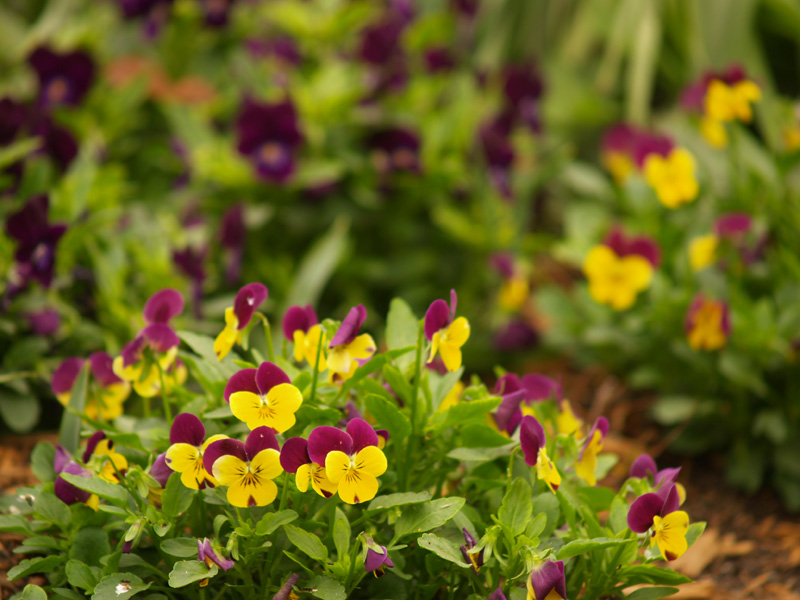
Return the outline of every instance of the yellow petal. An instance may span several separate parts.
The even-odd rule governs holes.
[[[257,394],[249,391],[240,391],[232,393],[229,399],[230,408],[233,415],[240,420],[246,423],[251,430],[258,426],[268,424],[262,421],[267,415],[262,415],[263,402]]]
[[[700,132],[711,147],[719,149],[724,148],[728,142],[727,132],[723,123],[712,118],[708,117],[704,117],[700,123]]]
[[[361,360],[369,358],[375,353],[376,345],[372,337],[368,334],[363,334],[356,337],[351,343],[347,345],[347,350],[352,358]]]
[[[367,446],[358,452],[355,458],[355,468],[360,472],[366,473],[374,477],[378,477],[384,473],[387,468],[387,460],[385,454],[376,446]]]
[[[338,493],[340,498],[345,502],[349,504],[355,504],[368,501],[374,498],[378,490],[378,482],[375,477],[367,473],[353,469],[350,469],[341,479],[338,483]]]
[[[715,260],[715,256],[719,241],[715,234],[708,234],[710,235],[696,237],[691,242],[689,248],[689,257],[692,270],[696,272],[701,270],[712,264]]]
[[[280,463],[280,452],[272,448],[261,450],[250,462],[250,471],[256,475],[256,479],[260,480],[267,479],[271,480],[283,473],[283,469]]]
[[[234,506],[245,508],[251,506],[264,506],[272,502],[277,497],[277,487],[275,483],[269,479],[265,479],[257,484],[248,482],[241,480],[228,487],[227,500]]]
[[[654,526],[656,542],[663,557],[667,560],[674,560],[684,554],[688,547],[686,536],[689,525],[689,518],[687,513],[683,511],[675,511],[662,518],[658,516],[654,517]]]
[[[604,245],[599,245],[593,247],[584,259],[583,270],[585,274],[590,280],[603,277],[613,268],[618,259],[616,253],[608,247]]]
[[[269,408],[273,410],[278,415],[293,415],[298,410],[302,403],[303,399],[302,395],[298,388],[291,384],[287,383],[282,383],[270,389],[266,396],[266,400]],[[279,433],[285,431],[285,429],[279,429]]]
[[[638,292],[647,288],[652,280],[653,270],[652,264],[640,255],[629,255],[622,258],[622,268],[624,271],[626,282],[634,292]]]
[[[327,498],[337,494],[338,485],[333,483],[328,479],[325,468],[315,463],[310,464],[311,481],[313,489],[320,495]]]
[[[231,486],[242,480],[248,472],[248,468],[247,464],[237,457],[232,455],[223,455],[214,462],[213,469],[213,475],[220,485]]]
[[[330,351],[327,358],[327,368],[333,373],[345,374],[349,373],[353,360],[346,347],[339,346]]]
[[[461,366],[462,360],[462,353],[459,347],[447,341],[442,341],[439,347],[439,351],[442,357],[446,369],[451,372],[456,371]]]
[[[293,332],[294,354],[294,358],[296,362],[301,362],[303,359],[305,347],[306,333],[299,329]]]
[[[349,457],[344,452],[338,451],[332,451],[327,454],[325,462],[325,468],[328,479],[331,483],[338,484],[342,477],[350,470],[351,462]]]
[[[170,446],[166,453],[166,463],[172,470],[182,473],[186,471],[191,471],[195,463],[201,456],[200,451],[195,447],[186,443],[177,443]]]
[[[306,492],[311,481],[311,464],[302,464],[296,472],[295,481],[298,490],[302,492]]]
[[[431,363],[434,359],[439,349],[440,341],[443,334],[441,330],[434,333],[432,337],[431,344],[430,353],[428,358],[427,363]]]
[[[470,326],[468,320],[464,317],[459,317],[452,322],[446,331],[446,336],[449,343],[457,347],[460,347],[464,345],[470,336]]]

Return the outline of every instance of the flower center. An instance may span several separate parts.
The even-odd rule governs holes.
[[[286,162],[286,152],[283,146],[277,142],[267,142],[260,147],[259,152],[259,159],[266,165],[273,168],[279,167]]]
[[[62,77],[58,77],[49,83],[46,90],[45,96],[49,102],[55,104],[63,102],[66,100],[69,90],[69,86],[66,80]]]

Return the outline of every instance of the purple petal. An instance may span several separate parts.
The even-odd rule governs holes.
[[[502,591],[502,587],[498,587],[488,598],[488,600],[507,600],[507,598]],[[467,562],[469,561],[464,561]]]
[[[280,452],[280,445],[272,428],[265,426],[261,426],[254,429],[249,433],[245,443],[245,450],[248,460],[253,460],[258,453],[266,449],[273,449]]]
[[[522,386],[520,379],[515,373],[506,373],[499,378],[494,388],[493,393],[504,396],[520,390]]]
[[[167,482],[170,476],[173,472],[171,468],[167,465],[166,458],[166,453],[161,453],[157,458],[150,470],[150,475],[160,484],[162,488],[165,488]]]
[[[146,303],[143,311],[143,315],[146,325],[157,323],[166,324],[174,317],[182,312],[184,307],[184,299],[181,293],[174,289],[167,288],[159,291],[152,295]]]
[[[299,580],[299,574],[294,573],[289,576],[284,584],[276,594],[272,598],[272,600],[289,600],[292,593],[292,589]]]
[[[464,536],[467,548],[471,549],[477,545],[477,541],[472,535],[466,528],[462,528],[462,532]],[[468,560],[465,562],[469,562]]]
[[[494,416],[496,424],[501,431],[508,431],[514,415],[520,411],[520,405],[525,396],[525,390],[518,390],[518,391],[505,395]]]
[[[54,491],[57,497],[63,502],[69,505],[81,502],[86,502],[92,495],[88,492],[76,487],[59,476],[56,479],[54,486]],[[83,477],[88,479],[92,477],[92,473],[83,467],[75,461],[71,461],[63,468],[62,473]]]
[[[752,217],[746,213],[731,213],[720,216],[715,222],[714,229],[717,234],[722,237],[734,237],[741,234],[747,233],[750,229],[752,225]]]
[[[531,573],[531,586],[534,592],[534,597],[538,599],[546,599],[554,589],[562,598],[566,597],[564,568],[563,561],[546,561]]]
[[[449,307],[445,301],[441,299],[436,299],[429,307],[425,315],[424,326],[425,336],[431,342],[434,334],[442,329],[446,328],[449,323],[450,313]]]
[[[654,479],[658,471],[657,466],[653,458],[646,454],[641,454],[633,463],[630,468],[629,477],[643,478],[647,478],[649,472]]]
[[[55,310],[49,309],[27,314],[26,317],[34,334],[41,336],[50,336],[57,332],[60,326],[61,321],[59,313]]]
[[[53,466],[55,473],[60,473],[69,462],[73,460],[71,454],[66,451],[59,443],[55,449],[55,453]]]
[[[203,465],[208,474],[213,474],[213,465],[215,461],[224,455],[232,455],[237,457],[244,462],[248,462],[248,459],[244,443],[238,440],[227,438],[212,442],[206,449],[203,454]]]
[[[450,294],[450,323],[455,319],[456,310],[457,306],[457,294],[455,289],[451,289]]]
[[[655,474],[655,485],[658,486],[662,484],[670,484],[675,483],[680,472],[681,468],[677,467],[678,468],[670,468],[664,469]]]
[[[352,400],[348,400],[344,408],[344,417],[336,424],[339,426],[345,427],[350,421],[356,418],[363,418],[363,416]]]
[[[71,390],[81,370],[85,364],[85,360],[77,357],[72,357],[64,360],[53,373],[51,380],[51,388],[54,394],[58,395],[67,392]]]
[[[513,276],[515,271],[513,257],[510,253],[495,253],[490,258],[490,264],[504,279],[509,279]]]
[[[540,422],[530,415],[526,415],[522,419],[520,426],[520,439],[521,445],[527,466],[532,466],[536,465],[539,451],[546,443],[546,438],[544,429]]]
[[[330,343],[330,348],[341,345],[349,344],[356,338],[362,325],[366,318],[367,312],[364,306],[360,304],[351,309],[343,321]]]
[[[328,426],[321,426],[314,429],[309,435],[307,448],[309,457],[311,461],[320,465],[324,465],[328,453],[334,451],[341,451],[348,455],[353,455],[353,441],[349,434],[334,427]]]
[[[290,379],[282,369],[273,363],[266,361],[259,365],[255,375],[255,379],[256,385],[259,391],[260,395],[265,395],[274,387],[280,384],[291,383]]]
[[[649,530],[652,526],[654,517],[660,515],[665,502],[660,496],[655,493],[648,493],[641,496],[634,501],[629,510],[627,518],[627,522],[630,529],[637,533],[643,533]]]
[[[318,322],[317,315],[310,304],[304,308],[300,306],[291,306],[285,314],[282,323],[283,334],[288,341],[293,341],[293,337],[294,331],[300,330],[306,333],[314,325]]]
[[[679,509],[680,503],[677,487],[673,484],[672,484],[659,488],[655,493],[663,502],[662,506],[658,514],[661,516],[665,516],[670,513],[677,511]]]
[[[123,380],[113,373],[113,359],[107,352],[96,352],[89,356],[90,367],[93,377],[99,382],[102,387],[107,387],[113,384],[121,383]]]
[[[234,311],[239,322],[238,329],[244,329],[249,323],[253,315],[258,308],[268,297],[268,290],[262,283],[250,283],[241,288],[237,294],[234,303]]]
[[[185,443],[197,447],[201,447],[204,442],[206,433],[205,427],[201,421],[196,415],[189,413],[181,413],[174,418],[170,432],[170,444]]]
[[[378,446],[379,443],[378,436],[373,427],[364,420],[360,418],[355,418],[348,422],[346,429],[347,433],[352,439],[353,446],[351,454],[355,454],[367,446]]]
[[[38,195],[30,198],[18,212],[12,214],[6,219],[5,228],[8,235],[23,245],[34,245],[38,243],[47,230],[48,222],[49,198],[45,195]]]
[[[146,343],[145,339],[141,334],[124,346],[120,354],[123,359],[123,366],[127,367],[138,362],[141,359],[143,350]]]
[[[391,559],[389,559],[388,552],[385,546],[380,546],[383,550],[383,554],[380,554],[371,548],[367,549],[367,554],[365,560],[364,567],[367,572],[372,572],[385,565],[390,567],[393,566]]]
[[[103,440],[106,439],[106,435],[104,431],[97,431],[88,439],[86,447],[82,456],[83,463],[88,463],[98,443]],[[109,450],[112,446],[112,443],[109,443]]]
[[[558,382],[549,377],[537,374],[528,374],[522,377],[521,386],[527,391],[525,401],[536,401],[547,400],[560,395],[560,386]]]
[[[236,392],[247,391],[259,395],[260,393],[258,386],[256,384],[256,375],[257,369],[249,368],[240,370],[232,375],[225,387],[223,396],[226,402],[229,402],[230,395]]]
[[[198,540],[198,560],[205,562],[206,558],[208,558],[224,571],[231,569],[234,565],[234,561],[230,559],[225,559],[221,557],[215,552],[209,539],[205,537],[202,543]]]
[[[147,340],[148,344],[155,352],[162,353],[180,345],[180,339],[170,326],[162,323],[154,323],[144,328],[141,335]]]
[[[285,441],[280,451],[280,463],[283,469],[288,473],[296,473],[300,466],[311,463],[308,453],[308,441],[301,437],[294,437]]]

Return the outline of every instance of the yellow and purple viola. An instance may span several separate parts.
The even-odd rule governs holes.
[[[563,561],[554,561],[546,560],[535,567],[532,571],[527,581],[527,596],[526,600],[566,600],[566,584],[564,564]]]
[[[657,155],[666,156],[674,149],[674,142],[667,136],[647,131],[628,124],[621,123],[611,127],[605,134],[602,141],[601,154],[601,162],[617,183],[622,184],[635,174],[643,171],[647,157],[651,155]]]
[[[336,485],[340,499],[349,504],[356,504],[374,499],[379,487],[378,478],[386,471],[388,464],[385,455],[379,447],[379,437],[375,430],[364,419],[356,418],[348,423],[345,431],[329,426],[318,427],[309,434],[307,449],[310,460],[319,465],[324,465],[327,478],[330,483]]]
[[[351,377],[359,365],[363,364],[372,357],[376,350],[376,345],[372,337],[368,334],[359,334],[360,329],[367,316],[367,312],[364,306],[360,304],[351,309],[332,338],[328,349],[327,364],[331,381],[343,381]]]
[[[644,171],[646,181],[653,189],[662,205],[670,209],[675,209],[694,200],[699,195],[699,186],[695,174],[696,166],[694,158],[690,152],[684,148],[675,148],[666,156],[654,154],[649,156],[646,161]]]
[[[245,98],[236,122],[238,141],[237,150],[250,161],[257,175],[261,179],[282,183],[288,180],[296,170],[295,153],[303,141],[303,136],[299,128],[296,110],[293,103],[289,100],[273,104],[257,102],[250,98]]]
[[[560,397],[560,384],[551,378],[537,374],[526,374],[521,378],[513,373],[507,373],[499,378],[494,388],[494,394],[502,396],[503,400],[493,415],[487,415],[490,426],[496,427],[503,434],[509,436],[514,434],[524,415],[533,415],[533,403]]]
[[[561,477],[555,465],[548,455],[546,448],[546,435],[543,427],[539,421],[530,415],[526,415],[522,419],[520,426],[520,442],[526,464],[536,468],[537,477],[546,484],[554,494],[561,484]]]
[[[82,458],[83,463],[91,470],[107,482],[117,484],[125,474],[128,468],[127,459],[121,454],[115,451],[115,443],[102,431],[96,431],[88,440]]]
[[[265,361],[256,369],[250,368],[240,370],[232,376],[226,385],[223,396],[230,405],[232,414],[247,425],[252,430],[264,426],[281,433],[291,428],[296,422],[295,414],[303,402],[303,397],[298,388],[294,386],[286,373],[274,363]]]
[[[498,253],[491,257],[491,266],[502,276],[502,282],[497,297],[498,304],[502,310],[510,312],[518,311],[524,305],[530,294],[530,284],[523,271],[515,264],[512,256],[507,253]]]
[[[464,527],[461,529],[465,539],[465,544],[459,547],[465,562],[468,563],[475,574],[478,574],[480,568],[484,563],[484,549],[482,548],[477,551],[473,551],[478,545],[477,541],[473,535]]]
[[[701,293],[696,296],[689,307],[685,321],[685,332],[690,346],[696,350],[714,351],[724,347],[731,333],[730,312],[726,302],[709,298]]]
[[[185,487],[196,490],[207,487],[215,487],[219,484],[210,473],[205,470],[203,456],[209,445],[216,441],[229,437],[219,434],[209,437],[206,441],[206,429],[198,417],[189,413],[180,413],[173,422],[170,431],[170,446],[165,455],[166,464],[171,470],[181,474],[181,481]]]
[[[36,73],[39,83],[39,104],[46,108],[62,105],[79,105],[89,91],[95,79],[95,65],[90,55],[80,50],[61,54],[45,46],[41,46],[35,49],[28,58],[29,63]]]
[[[327,364],[325,348],[326,340],[326,335],[318,321],[316,313],[311,305],[303,306],[291,306],[285,314],[282,323],[282,329],[285,338],[294,344],[294,357],[297,362],[301,362],[304,358],[312,367],[315,366],[319,372],[327,370]]]
[[[654,492],[646,493],[635,500],[631,506],[627,518],[628,528],[637,533],[643,533],[650,532],[650,546],[657,545],[662,556],[667,561],[675,560],[685,553],[688,547],[686,536],[689,525],[689,517],[687,513],[679,510],[679,494],[677,488],[674,484],[666,484]]]
[[[245,508],[255,506],[264,506],[272,502],[277,495],[277,487],[273,480],[283,472],[280,462],[280,445],[272,429],[262,426],[252,430],[244,443],[238,440],[229,438],[216,441],[208,446],[203,456],[205,470],[213,475],[219,485],[228,487],[227,494],[227,501],[234,506]]]
[[[580,477],[590,486],[596,485],[597,456],[602,448],[604,440],[608,433],[609,429],[609,425],[608,420],[602,416],[597,418],[585,441],[579,456],[579,459],[576,465],[576,473]]]
[[[105,420],[111,420],[120,416],[123,411],[123,404],[130,393],[131,385],[114,374],[112,367],[112,358],[106,352],[96,352],[91,355],[88,361],[92,377],[87,391],[84,412],[87,418],[95,420],[99,417]],[[51,388],[56,397],[62,405],[68,406],[71,398],[72,390],[79,374],[86,367],[86,360],[76,357],[72,357],[64,360],[53,373],[51,380]]]
[[[308,453],[308,441],[300,437],[294,437],[285,441],[281,449],[280,459],[281,465],[286,472],[295,474],[295,482],[298,489],[302,492],[306,492],[310,484],[314,491],[323,497],[328,498],[336,494],[338,486],[328,479],[324,463],[320,464],[312,461]]]
[[[460,368],[462,361],[462,353],[461,349],[470,336],[470,325],[465,317],[455,317],[457,302],[457,295],[454,289],[450,291],[450,304],[441,299],[436,299],[429,307],[424,318],[424,329],[425,335],[431,345],[428,363],[432,362],[437,353],[439,353],[447,370],[452,372]]]
[[[205,563],[210,568],[215,566],[224,571],[229,570],[234,567],[234,560],[223,558],[218,550],[214,548],[212,542],[207,537],[202,540],[198,539],[197,543],[198,551],[198,561]],[[205,583],[201,582],[199,586],[203,587]]]
[[[646,236],[627,236],[618,228],[614,228],[601,245],[594,246],[584,259],[583,270],[588,280],[590,294],[597,303],[609,305],[616,310],[625,310],[633,306],[638,295],[649,287],[654,271],[660,265],[660,251],[655,241]]]
[[[99,504],[99,497],[81,489],[65,480],[61,475],[66,474],[77,476],[88,479],[94,476],[93,472],[73,458],[62,446],[57,445],[53,465],[56,476],[54,487],[54,493],[64,504],[71,505],[79,502],[85,504],[96,510]]]
[[[268,290],[262,283],[251,283],[242,287],[236,295],[233,306],[226,308],[225,313],[225,327],[216,338],[214,344],[214,352],[219,360],[224,359],[234,346],[242,343],[242,332],[250,323],[253,316],[258,308],[268,298]]]
[[[689,251],[690,265],[694,271],[700,271],[718,261],[720,248],[723,244],[727,244],[735,250],[744,265],[748,265],[762,258],[767,236],[763,236],[759,239],[748,239],[753,227],[753,221],[751,216],[745,213],[728,213],[722,215],[715,221],[713,233],[696,237],[690,242]],[[725,263],[719,260],[720,265]]]
[[[668,486],[674,484],[678,493],[679,503],[682,505],[686,497],[686,491],[683,485],[676,481],[681,469],[680,467],[672,468],[667,468],[659,470],[655,461],[649,454],[641,454],[632,464],[629,473],[629,477],[633,478],[648,479],[655,489],[664,486]]]

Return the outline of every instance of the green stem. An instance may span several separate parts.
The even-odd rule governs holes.
[[[268,320],[266,316],[260,314],[262,322],[264,326],[265,334],[268,356],[270,362],[275,363],[276,358],[273,343],[271,331],[271,327]]]
[[[319,364],[320,358],[322,351],[324,336],[320,335],[316,356],[313,367],[311,390],[309,400],[309,404],[313,404],[315,397],[317,385],[319,370]]]
[[[279,506],[279,511],[285,510],[287,500],[288,490],[290,486],[289,484],[290,480],[289,473],[285,473],[284,483],[281,495]]]
[[[513,477],[513,468],[515,456],[517,452],[521,447],[517,446],[512,451],[510,455],[507,470],[506,490],[510,487]]]
[[[411,399],[411,434],[406,443],[406,459],[404,467],[403,480],[403,487],[404,491],[408,491],[409,487],[409,471],[411,467],[416,439],[418,398],[420,385],[422,356],[422,350],[424,343],[424,322],[420,321],[418,329],[418,334],[415,363],[414,376],[414,382]]]

